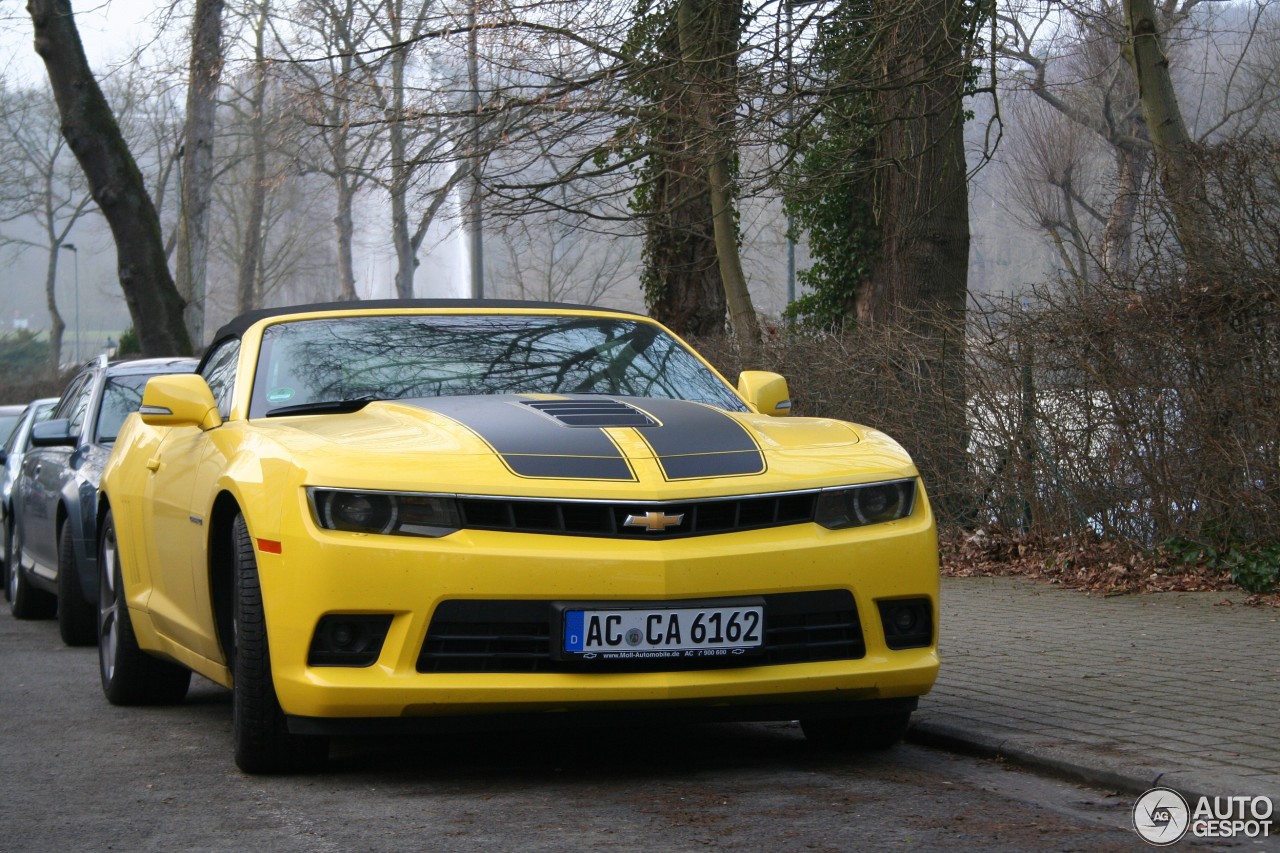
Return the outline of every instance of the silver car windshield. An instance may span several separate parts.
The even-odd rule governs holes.
[[[265,330],[255,378],[249,417],[264,417],[277,410],[341,401],[526,393],[622,395],[690,400],[732,411],[749,411],[724,382],[681,344],[652,323],[593,317],[484,315],[387,315],[304,320],[275,324]]]

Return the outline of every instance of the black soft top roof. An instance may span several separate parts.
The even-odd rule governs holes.
[[[578,311],[607,311],[626,314],[635,313],[597,306],[547,302],[512,300],[436,299],[382,299],[327,302],[259,309],[242,314],[221,327],[214,336],[211,343],[217,343],[227,338],[238,338],[253,324],[263,319],[290,314],[331,310],[335,311],[369,309],[476,309],[481,310],[504,309],[532,309]]]

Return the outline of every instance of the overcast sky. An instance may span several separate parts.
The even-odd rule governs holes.
[[[157,29],[158,11],[169,5],[163,0],[71,0],[81,37],[91,64],[99,71],[103,65],[126,58],[130,51],[152,40]],[[44,74],[43,64],[34,51],[32,23],[26,11],[26,0],[0,0],[0,69],[11,82],[29,82]]]

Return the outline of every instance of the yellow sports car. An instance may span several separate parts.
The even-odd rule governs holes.
[[[155,377],[119,435],[100,489],[100,662],[104,694],[117,705],[181,701],[193,671],[233,690],[235,761],[248,773],[313,768],[326,757],[328,735],[441,730],[452,725],[644,718],[667,712],[697,719],[799,719],[808,738],[840,747],[885,747],[897,741],[937,673],[938,574],[935,523],[916,469],[899,444],[870,428],[826,419],[790,417],[786,381],[776,374],[746,371],[735,390],[688,346],[648,318],[623,312],[535,303],[384,301],[253,311],[221,329],[195,374]]]

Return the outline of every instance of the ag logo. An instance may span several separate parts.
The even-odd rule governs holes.
[[[1186,800],[1177,792],[1169,788],[1158,787],[1147,791],[1136,802],[1133,811],[1133,826],[1142,839],[1156,846],[1172,845],[1182,839],[1189,829],[1190,813]]]

